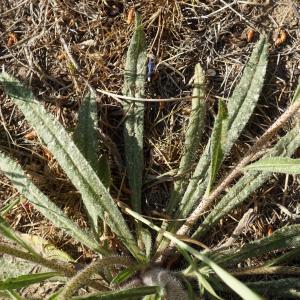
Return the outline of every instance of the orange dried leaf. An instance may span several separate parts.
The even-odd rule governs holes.
[[[249,29],[251,30],[248,30],[246,34],[247,40],[247,42],[252,42],[252,39],[253,41],[255,31],[253,29]]]
[[[267,235],[270,236],[272,235],[273,231],[272,227],[269,227],[268,230]]]
[[[135,11],[133,7],[129,9],[127,17],[127,24],[131,24],[133,22],[135,14]]]
[[[13,45],[17,43],[17,38],[15,33],[9,33],[7,39],[7,45],[8,47],[12,47]]]
[[[287,37],[287,35],[285,31],[284,30],[280,30],[279,34],[276,40],[275,41],[275,46],[278,46],[282,44],[286,41]]]
[[[49,161],[51,161],[53,157],[53,156],[49,150],[44,146],[42,146],[42,155]]]
[[[33,130],[28,133],[24,135],[24,138],[28,140],[32,140],[36,138],[37,136],[36,132],[37,131]]]

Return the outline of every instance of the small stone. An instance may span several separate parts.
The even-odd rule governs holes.
[[[215,69],[210,68],[209,70],[208,68],[206,74],[207,72],[207,76],[214,77],[212,76],[216,76],[217,73]]]

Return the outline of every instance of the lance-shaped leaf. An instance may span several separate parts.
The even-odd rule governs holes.
[[[144,117],[144,105],[142,102],[130,101],[125,101],[123,106],[125,114],[124,129],[125,154],[129,183],[131,190],[131,199],[132,207],[137,211],[141,211],[141,195],[143,172],[144,165],[143,158],[143,139]],[[144,93],[144,86],[146,70],[146,44],[140,14],[136,12],[135,30],[128,49],[125,67],[125,71],[123,93],[124,95],[134,97],[143,97]]]
[[[205,111],[205,103],[204,82],[205,80],[203,71],[199,63],[195,67],[194,82],[194,86],[192,96],[192,108],[185,136],[184,149],[184,153],[180,161],[179,168],[177,174],[179,178],[175,183],[173,192],[170,200],[168,204],[167,211],[169,214],[173,210],[178,203],[182,196],[187,185],[190,173],[190,170],[196,160],[196,155],[199,148],[203,131]]]
[[[15,292],[17,291],[10,290],[6,290],[7,295],[11,297],[9,298],[12,300],[26,300],[26,299],[20,296],[19,293]]]
[[[300,246],[297,247],[285,253],[280,256],[265,262],[263,265],[268,267],[269,266],[279,265],[285,263],[286,263],[292,260],[300,257]]]
[[[23,275],[19,276],[15,278],[9,278],[0,281],[0,290],[9,290],[22,288],[32,284],[35,283],[41,282],[48,279],[59,275],[59,273],[55,272],[48,272],[46,273],[42,273]]]
[[[263,86],[267,64],[268,44],[265,36],[263,36],[257,44],[252,53],[249,61],[244,70],[243,75],[239,83],[236,87],[231,97],[229,98],[228,103],[229,126],[228,139],[226,147],[227,152],[229,152],[232,146],[240,135],[245,126],[250,118],[259,98]]]
[[[78,122],[73,138],[75,143],[81,152],[85,157],[95,171],[102,182],[106,187],[109,187],[111,181],[108,161],[104,157],[101,157],[101,161],[97,159],[98,145],[98,139],[99,137],[97,129],[98,120],[97,115],[97,107],[96,96],[94,90],[90,89],[89,93],[85,96],[80,106],[78,117]]]
[[[218,114],[215,121],[211,137],[210,154],[211,158],[210,158],[209,179],[206,194],[208,196],[210,192],[225,153],[225,147],[227,139],[228,121],[227,109],[225,103],[220,100],[219,105]]]
[[[162,235],[176,244],[178,248],[187,252],[193,256],[198,260],[202,261],[206,265],[210,267],[222,281],[239,295],[243,299],[248,300],[252,299],[253,300],[262,300],[262,298],[248,288],[241,282],[226,271],[209,258],[208,256],[196,250],[182,241],[178,239],[175,235],[167,231],[164,231]],[[161,232],[161,228],[155,225],[147,219],[130,209],[126,208],[126,212],[132,216],[139,221],[141,221],[152,229],[158,232]]]
[[[234,144],[244,128],[253,112],[259,98],[260,92],[263,86],[267,63],[268,44],[265,37],[262,37],[254,49],[247,65],[243,73],[240,83],[238,84],[228,102],[228,125],[227,142],[225,148],[225,156],[229,153],[233,144]],[[208,182],[207,176],[210,163],[210,151],[209,149],[210,141],[209,141],[198,163],[183,197],[180,203],[180,208],[176,217],[186,218],[193,208],[205,192]]]
[[[300,99],[300,84],[298,84],[298,85],[295,92],[292,100],[291,103],[295,102],[297,99]]]
[[[265,158],[258,161],[243,168],[247,171],[257,171],[278,173],[293,174],[295,175],[300,174],[300,159],[295,159],[284,157],[268,157],[270,158]]]
[[[64,171],[81,194],[85,206],[88,214],[93,222],[92,225],[96,232],[98,231],[98,219],[99,217],[106,221],[112,230],[123,242],[135,257],[142,259],[142,257],[134,239],[122,215],[113,200],[93,169],[76,146],[63,126],[47,112],[39,102],[35,100],[32,94],[28,89],[24,88],[19,81],[13,78],[6,73],[1,73],[0,80],[5,90],[12,99],[16,105],[20,108],[28,122],[33,126],[49,149],[53,154]],[[12,176],[16,183],[19,182],[17,177]],[[31,191],[26,191],[28,199]],[[5,170],[9,173],[13,168]]]
[[[206,233],[218,220],[227,214],[233,209],[242,203],[255,191],[267,181],[273,174],[268,173],[264,173],[249,171],[234,185],[214,208],[211,212],[205,219],[193,235],[193,238],[199,237]],[[291,156],[294,152],[300,145],[300,138],[297,127],[296,127],[279,140],[275,146],[271,149],[267,156],[273,156],[280,155]]]
[[[26,242],[31,245],[35,252],[42,256],[44,258],[53,260],[54,259],[61,261],[70,262],[75,262],[73,258],[65,252],[57,248],[52,244],[45,239],[37,235],[29,234],[21,233],[23,234],[20,234],[22,239]]]
[[[21,238],[21,237],[15,230],[11,228],[7,222],[6,223],[5,219],[0,216],[0,233],[6,238],[15,242],[20,246],[27,250],[28,252],[32,254],[36,254],[34,250],[31,246],[31,245]],[[1,161],[0,163],[1,165]]]
[[[96,293],[84,296],[74,297],[72,297],[72,300],[123,300],[140,299],[144,296],[158,293],[159,289],[159,287],[154,286],[150,286],[148,287],[140,287],[127,289],[108,292],[100,293]]]
[[[192,96],[192,109],[188,125],[185,136],[184,149],[184,153],[180,161],[179,168],[177,175],[179,178],[174,185],[174,189],[171,194],[166,211],[170,214],[182,199],[188,184],[192,167],[196,160],[197,155],[196,154],[199,149],[203,131],[205,112],[205,101],[204,82],[205,80],[203,71],[199,63],[195,66],[194,85]],[[158,234],[156,241],[157,245],[162,241],[162,234]],[[166,229],[169,224],[165,222],[161,225],[162,229]],[[185,210],[183,206],[181,206],[179,211]],[[165,245],[169,241],[164,241]],[[168,230],[172,231],[171,226]],[[164,248],[164,244],[160,246]],[[198,181],[197,177],[196,181]]]
[[[219,266],[206,255],[196,250],[187,244],[180,240],[173,234],[167,231],[162,232],[165,237],[175,243],[178,248],[182,250],[187,252],[193,256],[198,260],[203,262],[206,265],[211,268],[222,281],[239,295],[243,299],[251,300],[250,299],[256,300],[263,299],[248,288],[241,282]],[[139,214],[134,211],[130,209],[126,208],[126,212],[132,216],[137,220],[142,222],[148,226],[152,229],[158,232],[161,232],[161,228],[155,225],[151,222]]]
[[[300,282],[299,278],[295,277],[293,278],[289,278],[270,280],[262,280],[253,282],[253,281],[249,282],[245,282],[245,285],[252,289],[258,293],[265,295],[267,298],[264,299],[300,299]],[[219,286],[217,287],[220,291],[230,293],[230,291],[228,288],[224,289],[224,287]]]
[[[255,257],[256,258],[260,257],[275,250],[281,250],[300,246],[300,225],[291,225],[277,230],[270,236],[262,238],[246,244],[242,247],[238,249],[233,248],[233,249],[221,251],[217,251],[213,256],[218,263],[224,265],[234,265],[243,261],[249,258]]]
[[[0,170],[9,178],[20,193],[26,197],[35,208],[39,211],[57,227],[62,229],[68,234],[78,241],[83,243],[88,247],[99,252],[99,248],[96,241],[90,237],[88,233],[83,231],[77,226],[64,214],[60,208],[59,208],[52,202],[29,180],[24,172],[21,167],[6,155],[0,152]],[[21,237],[17,243],[26,248],[26,242],[21,243]]]
[[[246,282],[246,285],[252,289],[256,291],[274,298],[269,298],[272,299],[278,298],[287,299],[299,299],[300,297],[300,282],[299,278],[283,278],[285,279],[281,279],[266,281],[250,282]]]
[[[178,248],[179,251],[188,262],[189,263],[189,267],[186,273],[190,274],[189,275],[193,274],[192,275],[197,278],[198,283],[199,287],[199,290],[205,290],[215,298],[215,299],[222,300],[216,293],[204,274],[202,274],[200,269],[197,266],[197,265],[190,256],[185,250]]]
[[[21,197],[18,195],[15,196],[9,199],[9,201],[4,204],[0,210],[0,215],[3,217],[7,214],[17,205],[22,201],[22,197]]]
[[[262,37],[254,49],[247,65],[244,71],[240,82],[235,89],[232,96],[228,102],[228,125],[227,142],[224,148],[224,158],[230,152],[231,148],[245,127],[257,103],[263,85],[267,63],[268,44],[265,37]],[[184,194],[179,204],[179,207],[174,217],[175,218],[186,218],[197,204],[197,203],[203,196],[207,188],[209,182],[209,178],[208,174],[211,161],[210,150],[211,138],[208,142],[191,178]],[[172,222],[168,227],[169,232],[174,232],[181,226],[180,222]],[[159,251],[163,251],[168,244],[168,241],[164,241],[159,247]]]

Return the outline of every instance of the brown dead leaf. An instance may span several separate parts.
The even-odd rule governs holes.
[[[7,39],[7,45],[8,47],[12,47],[13,45],[17,43],[17,37],[15,33],[9,33]]]

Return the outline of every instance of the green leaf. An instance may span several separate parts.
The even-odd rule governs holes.
[[[245,244],[244,246],[238,249],[234,249],[219,251],[213,254],[219,264],[226,265],[233,265],[241,262],[249,258],[253,257],[258,258],[275,250],[281,250],[300,246],[300,225],[290,225],[277,230],[270,236]]]
[[[291,102],[292,103],[296,101],[299,101],[300,99],[300,85],[299,83],[294,94],[293,98]]]
[[[300,299],[300,282],[299,278],[283,278],[285,279],[267,280],[261,280],[257,282],[244,282],[247,286],[255,291],[264,295],[269,299]],[[224,287],[218,287],[219,291],[231,293],[229,289],[224,289]]]
[[[57,248],[52,244],[46,240],[39,236],[29,234],[21,233],[21,237],[28,245],[29,243],[34,250],[34,251],[41,255],[44,258],[49,259],[53,259],[68,262],[74,262],[74,259],[69,255],[65,252]]]
[[[22,297],[16,292],[12,290],[12,291],[7,290],[6,292],[10,297],[10,299],[15,300],[26,300],[26,299]]]
[[[72,297],[72,300],[122,300],[126,299],[130,300],[131,299],[140,299],[142,296],[154,294],[158,292],[159,288],[155,286],[150,286],[152,287],[141,287],[115,291],[102,293],[96,293],[84,296],[78,297]]]
[[[54,272],[49,272],[47,273],[42,273],[34,274],[22,275],[15,278],[9,278],[0,281],[0,290],[5,290],[18,289],[32,284],[35,283],[41,282],[48,279],[59,275],[58,273]]]
[[[273,298],[268,298],[270,299],[276,299],[280,298],[285,299],[299,299],[300,297],[300,282],[299,278],[283,278],[285,279],[280,279],[267,281],[263,281],[263,280],[256,282],[246,282],[246,285],[256,291],[269,296]]]
[[[85,158],[76,146],[62,125],[48,113],[40,103],[34,99],[32,93],[21,85],[19,81],[13,78],[6,73],[0,74],[0,81],[5,90],[8,94],[23,112],[27,120],[35,129],[46,144],[48,148],[53,154],[64,171],[81,194],[85,206],[90,218],[93,222],[92,226],[98,231],[98,217],[105,221],[127,247],[136,258],[143,260],[144,258],[140,252],[132,235],[121,213],[109,193]],[[29,198],[30,191],[27,190],[27,198]],[[14,177],[14,181],[18,183],[18,178]],[[21,191],[23,190],[22,183],[19,187]],[[12,168],[5,173],[11,173]]]
[[[26,249],[29,253],[33,254],[37,254],[36,253],[30,244],[25,241],[21,238],[20,234],[10,227],[9,225],[5,220],[5,219],[0,216],[0,233],[6,238],[15,242],[22,247]]]
[[[22,259],[6,254],[1,254],[0,261],[0,280],[3,280],[11,277],[15,277],[32,272],[33,269],[38,271],[39,272],[47,272],[52,271],[46,267],[42,267],[36,264],[26,260]]]
[[[223,300],[216,294],[216,293],[208,281],[205,277],[201,272],[196,263],[192,260],[190,256],[184,249],[180,248],[178,248],[179,251],[184,257],[188,262],[190,266],[187,273],[190,275],[195,276],[197,279],[199,286],[200,291],[203,289],[207,291],[210,294],[217,299]]]
[[[28,179],[24,172],[19,165],[7,156],[4,153],[0,152],[0,169],[12,182],[19,192],[25,196],[35,208],[39,211],[56,226],[62,229],[67,233],[74,238],[92,249],[99,251],[97,243],[85,232],[83,231],[74,223],[52,202]]]
[[[244,70],[240,83],[238,84],[228,102],[228,124],[227,143],[225,147],[225,154],[227,155],[230,151],[233,144],[234,144],[244,128],[253,112],[259,98],[260,92],[263,86],[267,63],[268,45],[266,38],[262,37],[255,47],[252,53],[248,63]],[[186,218],[191,211],[204,194],[208,184],[208,172],[210,164],[210,151],[209,149],[210,141],[209,141],[198,163],[180,203],[180,206],[174,218]],[[169,228],[172,232],[176,231],[181,225],[178,221],[177,224],[172,223]]]
[[[246,286],[241,282],[226,271],[220,267],[215,263],[207,256],[191,247],[177,238],[171,233],[167,231],[163,231],[163,236],[175,243],[177,247],[182,249],[186,251],[192,255],[196,258],[201,261],[211,268],[221,280],[239,295],[242,299],[249,300],[262,300],[262,298],[252,291]],[[126,212],[132,216],[139,221],[145,224],[154,230],[160,233],[161,228],[155,225],[151,222],[136,212],[126,207]]]
[[[186,130],[184,146],[184,153],[180,161],[179,168],[176,175],[181,177],[175,182],[174,189],[167,207],[167,213],[171,213],[182,197],[188,183],[188,180],[190,176],[190,170],[196,160],[196,154],[199,148],[203,131],[204,126],[205,110],[205,98],[204,83],[205,79],[203,71],[199,63],[195,67],[194,82],[194,86],[192,96],[192,110],[189,118],[189,122]]]
[[[223,101],[219,100],[219,105],[218,114],[215,121],[211,137],[210,154],[211,158],[210,160],[211,162],[209,172],[209,179],[206,194],[208,196],[214,183],[216,176],[224,156],[226,141],[227,141],[228,119],[227,108]]]
[[[151,258],[152,242],[152,237],[150,231],[147,229],[143,228],[141,232],[142,241],[144,246],[146,255],[149,260]]]
[[[109,188],[112,182],[111,170],[110,169],[109,158],[107,154],[102,154],[99,159],[97,165],[97,173],[100,179],[103,183],[105,187]]]
[[[141,195],[143,172],[144,167],[143,156],[143,141],[144,119],[144,102],[128,101],[124,101],[123,108],[125,113],[124,130],[125,153],[129,184],[131,191],[131,202],[133,209],[140,212],[141,210]],[[125,71],[123,93],[124,95],[134,97],[143,97],[144,93],[144,89],[146,69],[146,54],[147,48],[140,14],[136,12],[135,30],[128,49],[125,67]]]
[[[211,285],[201,273],[197,272],[195,272],[195,275],[198,281],[199,286],[200,288],[202,287],[211,295],[216,299],[222,300],[224,298],[219,297],[214,290]]]
[[[243,177],[230,188],[226,194],[203,221],[196,231],[192,236],[192,238],[198,238],[203,235],[214,226],[214,224],[233,209],[242,203],[265,182],[273,175],[269,173],[261,173],[252,171],[248,171]],[[300,145],[300,139],[299,130],[297,126],[279,140],[266,156],[279,156],[277,155],[291,156],[294,152]]]
[[[17,205],[22,201],[22,197],[18,195],[16,196],[14,196],[8,200],[4,201],[7,202],[2,207],[0,210],[0,215],[3,217],[7,214]]]
[[[188,280],[184,280],[187,287],[188,299],[191,300],[196,300],[196,296],[195,295],[194,289],[191,284]]]
[[[110,175],[109,165],[104,156],[100,157],[103,159],[99,160],[97,158],[98,138],[98,133],[97,128],[98,124],[97,109],[97,104],[95,92],[91,88],[89,93],[85,96],[80,106],[78,117],[78,123],[73,136],[74,141],[78,148],[93,168],[99,177],[102,183],[108,188],[110,184],[111,180]]]
[[[68,234],[78,241],[81,242],[90,248],[96,251],[99,251],[99,247],[95,240],[90,237],[88,233],[83,231],[74,223],[52,202],[29,180],[20,166],[6,155],[0,151],[0,168],[3,172],[12,182],[19,192],[25,196],[35,208],[39,211],[56,226],[64,230]]]
[[[300,246],[293,249],[274,259],[267,261],[262,265],[265,266],[271,266],[278,265],[289,262],[294,259],[296,259],[300,257]]]
[[[246,66],[243,72],[243,75],[239,83],[234,90],[233,94],[228,101],[228,109],[229,127],[228,138],[226,148],[226,152],[228,153],[235,142],[240,135],[252,114],[260,95],[263,85],[267,67],[268,45],[266,36],[262,36],[256,45]]]
[[[296,175],[300,173],[300,159],[295,159],[284,157],[269,157],[267,158],[261,159],[258,161],[245,167],[244,170],[249,171],[249,170],[266,172],[279,173],[292,174]]]
[[[137,272],[138,268],[136,267],[130,267],[123,270],[116,275],[111,282],[111,284],[120,284],[125,281],[132,277]]]

